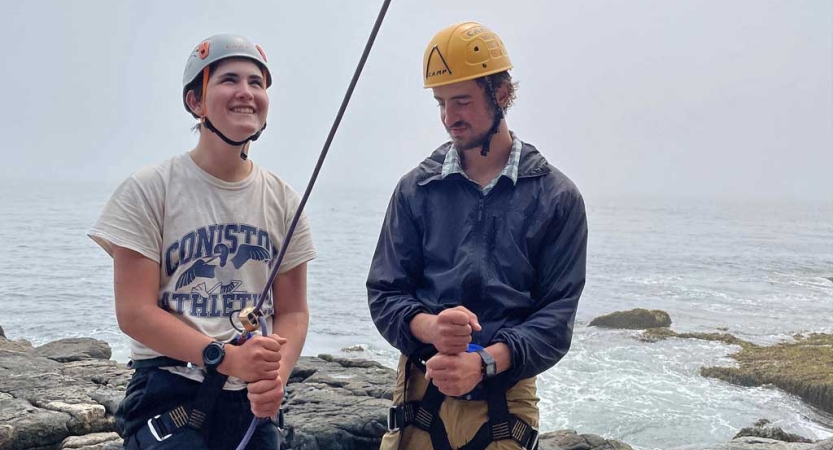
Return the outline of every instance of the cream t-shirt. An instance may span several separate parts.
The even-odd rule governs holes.
[[[191,327],[219,341],[229,341],[237,334],[228,317],[242,308],[255,305],[268,277],[300,201],[298,194],[280,178],[254,164],[250,176],[239,182],[227,182],[212,176],[196,165],[187,152],[168,160],[139,170],[120,185],[105,206],[99,220],[87,234],[112,256],[114,245],[134,250],[159,264],[160,278],[158,305]],[[302,213],[278,273],[285,272],[314,258],[316,254],[306,216]],[[163,356],[131,338],[131,358],[138,361]],[[198,381],[204,378],[203,370],[197,367],[175,367],[168,370]],[[262,305],[269,334],[271,332],[274,308],[271,290]],[[225,389],[243,389],[246,383],[231,376]]]

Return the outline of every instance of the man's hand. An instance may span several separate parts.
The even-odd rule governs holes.
[[[453,355],[437,354],[426,362],[426,380],[432,380],[440,392],[449,396],[461,396],[473,390],[482,379],[482,361],[478,353],[458,353]]]
[[[267,379],[247,384],[248,394],[248,398],[251,404],[251,411],[255,417],[264,418],[272,417],[278,413],[284,394],[284,387],[283,382],[279,375],[272,379]]]
[[[239,378],[247,382],[256,382],[260,380],[273,380],[278,377],[278,371],[281,365],[281,347],[288,341],[275,333],[268,336],[254,336],[240,346],[226,346],[226,357],[218,369],[222,373]]]
[[[469,343],[471,342],[471,335],[472,331],[479,331],[482,329],[479,323],[476,315],[463,306],[458,306],[443,311],[438,314],[432,324],[432,343],[438,351],[443,354],[453,354],[465,352]]]

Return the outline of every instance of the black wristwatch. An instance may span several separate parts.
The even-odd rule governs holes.
[[[489,379],[497,375],[497,368],[496,363],[493,357],[484,349],[480,349],[475,352],[482,358],[482,374],[485,379]]]
[[[224,346],[227,344],[224,342],[214,341],[205,347],[202,354],[204,367],[209,371],[216,371],[218,366],[222,363],[225,355]]]

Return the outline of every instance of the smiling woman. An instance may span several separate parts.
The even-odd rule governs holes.
[[[127,449],[229,449],[250,438],[251,448],[276,449],[279,441],[278,417],[284,386],[305,342],[309,316],[306,295],[306,263],[316,256],[306,217],[302,215],[270,291],[263,295],[260,289],[268,284],[280,245],[286,238],[292,218],[301,203],[298,195],[281,179],[248,160],[248,147],[264,130],[269,109],[267,90],[272,81],[263,50],[243,37],[217,34],[202,41],[190,54],[184,71],[182,98],[186,110],[199,121],[199,141],[193,150],[136,172],[118,187],[89,234],[114,260],[116,315],[120,329],[131,338],[131,365],[137,369],[117,413],[117,421]],[[229,319],[240,310],[262,303],[262,336],[239,336]]]
[[[199,97],[193,89],[186,92],[185,103],[193,113],[199,116],[202,123],[206,123],[207,127],[215,126],[213,132],[221,137],[225,136],[231,145],[239,145],[250,140],[265,127],[269,101],[266,90],[264,73],[259,66],[246,58],[229,58],[219,62],[208,81],[207,89]],[[225,135],[218,130],[226,130]],[[213,123],[208,118],[213,117]],[[206,95],[210,90],[211,96]]]
[[[202,42],[192,53],[187,62],[183,78],[183,100],[186,110],[200,120],[197,129],[203,124],[229,145],[247,145],[241,150],[240,157],[247,159],[248,142],[257,140],[266,125],[266,114],[268,110],[268,97],[265,90],[273,83],[267,64],[267,58],[262,48],[249,42],[245,38],[231,35],[215,35]],[[209,85],[225,88],[216,90],[218,94],[225,94],[226,107],[237,112],[255,113],[256,109],[253,100],[257,100],[256,104],[260,111],[257,117],[263,120],[257,128],[236,139],[230,138],[214,126],[209,117],[209,106],[206,102]],[[217,105],[218,111],[210,114],[216,120],[224,115],[225,107]],[[229,104],[228,95],[234,96],[237,103],[236,107]],[[234,130],[239,134],[246,130]]]

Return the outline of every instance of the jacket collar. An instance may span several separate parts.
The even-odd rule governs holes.
[[[538,151],[533,145],[523,142],[518,170],[518,179],[545,175],[551,172],[548,162]],[[443,144],[439,147],[427,158],[418,166],[418,172],[417,183],[420,185],[425,185],[433,181],[442,181],[442,168],[446,155],[451,148],[452,144],[450,141]]]

